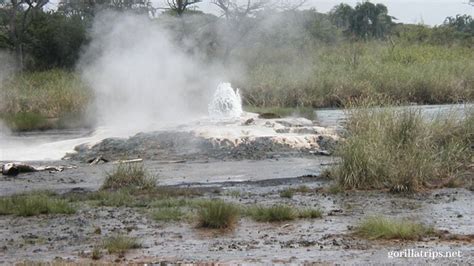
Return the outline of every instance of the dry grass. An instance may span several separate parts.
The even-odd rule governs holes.
[[[349,99],[360,98],[376,95],[383,95],[393,100],[404,102],[412,102],[433,104],[438,103],[449,103],[474,100],[474,55],[472,48],[411,44],[413,45],[398,45],[394,47],[386,42],[372,41],[370,42],[346,43],[334,44],[330,46],[320,45],[296,52],[290,46],[279,53],[275,50],[250,52],[244,51],[244,60],[248,65],[248,78],[235,86],[242,88],[244,101],[248,106],[269,107],[295,107],[300,106],[317,107],[340,106]]]
[[[441,115],[431,119],[422,116],[420,110],[415,108],[374,108],[365,106],[361,108],[351,109],[347,126],[348,134],[346,139],[340,147],[337,153],[341,158],[341,163],[332,173],[338,180],[341,187],[347,189],[380,189],[387,188],[394,192],[415,191],[426,187],[439,186],[458,176],[464,175],[468,169],[474,150],[470,147],[474,141],[473,133],[474,123],[474,114],[473,110],[467,110],[465,115],[461,117],[452,113]]]
[[[80,81],[79,77],[72,73],[59,70],[52,70],[45,72],[24,73],[16,75],[6,81],[0,91],[0,97],[2,101],[0,105],[0,118],[4,120],[7,126],[14,130],[27,130],[53,128],[63,128],[73,126],[84,126],[86,122],[83,116],[91,98],[90,90]],[[47,121],[50,117],[55,122]]]

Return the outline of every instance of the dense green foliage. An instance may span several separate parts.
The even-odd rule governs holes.
[[[388,35],[392,26],[393,26],[392,17],[388,15],[388,8],[382,4],[374,4],[367,1],[359,3],[353,8],[346,4],[340,4],[333,8],[330,13],[330,17],[334,24],[341,28],[346,32],[358,38],[364,39],[373,38],[383,38]]]

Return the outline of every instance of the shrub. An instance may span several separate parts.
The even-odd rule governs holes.
[[[394,220],[390,218],[384,217],[369,217],[363,221],[360,225],[356,227],[356,234],[363,237],[371,239],[392,239],[415,240],[421,239],[422,237],[427,236],[434,235],[435,231],[433,228],[417,223],[405,220]]]
[[[43,214],[71,214],[75,213],[75,209],[65,200],[57,198],[53,195],[48,193],[42,192],[37,192],[30,194],[22,194],[5,197],[0,198],[0,215],[6,215],[11,214],[19,216],[33,216]]]
[[[198,223],[199,227],[211,228],[220,229],[232,228],[236,223],[239,216],[239,209],[233,204],[225,202],[221,200],[209,200],[211,201],[202,202],[198,210]]]
[[[114,190],[126,188],[151,189],[156,187],[156,180],[147,176],[147,173],[143,165],[143,164],[130,163],[130,164],[125,163],[121,163],[110,173],[108,173],[106,178],[103,184],[101,189],[109,189]]]

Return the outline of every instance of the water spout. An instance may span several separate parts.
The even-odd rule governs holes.
[[[230,83],[220,83],[217,88],[208,106],[208,110],[210,118],[218,120],[227,119],[239,118],[243,113],[242,108],[242,103],[240,94],[238,89],[235,90],[232,88]]]

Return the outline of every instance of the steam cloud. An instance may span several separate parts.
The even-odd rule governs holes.
[[[6,91],[2,90],[3,85],[5,81],[13,75],[16,69],[13,56],[12,56],[8,53],[0,50],[0,63],[1,61],[0,68],[0,110],[4,110],[3,109],[5,102],[4,102],[6,97],[5,96]],[[1,119],[0,122],[0,137],[4,135],[6,135],[11,132],[10,131],[6,125],[5,126]]]
[[[83,78],[95,93],[94,113],[98,113],[99,125],[124,130],[143,131],[158,128],[169,123],[182,123],[205,114],[210,96],[221,79],[216,74],[212,66],[201,64],[196,57],[186,53],[173,42],[171,34],[156,22],[145,17],[129,14],[122,14],[106,13],[96,18],[91,35],[92,41],[86,50],[81,60],[79,67]]]

